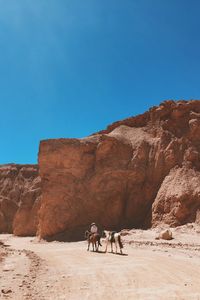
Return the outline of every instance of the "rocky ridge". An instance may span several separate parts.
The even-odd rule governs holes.
[[[90,222],[96,221],[100,227],[112,229],[133,228],[146,228],[164,223],[172,226],[176,226],[199,220],[200,198],[200,162],[199,158],[200,152],[200,100],[190,101],[166,101],[162,103],[158,107],[154,107],[144,114],[114,123],[105,130],[83,139],[67,139],[45,140],[40,143],[39,158],[39,165],[42,184],[42,195],[39,216],[38,235],[43,238],[52,239],[56,238],[65,239],[81,239],[84,230]]]
[[[165,224],[175,227],[190,222],[200,223],[200,100],[190,101],[166,101],[139,116],[133,117],[111,124],[104,130],[82,139],[65,139],[45,140],[40,143],[39,160],[39,171],[37,165],[18,165],[12,164],[0,166],[0,232],[12,232],[17,235],[33,235],[38,234],[41,238],[68,240],[83,238],[83,232],[91,222],[96,221],[100,228],[119,230],[125,228],[147,228]]]

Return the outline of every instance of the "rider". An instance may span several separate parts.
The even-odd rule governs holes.
[[[93,222],[90,226],[90,230],[91,234],[94,234],[98,232],[98,228],[96,224]]]

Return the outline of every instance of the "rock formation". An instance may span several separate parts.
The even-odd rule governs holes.
[[[0,168],[0,233],[4,232],[13,233],[17,235],[35,235],[38,223],[37,212],[39,208],[40,202],[40,195],[41,191],[40,184],[40,179],[38,175],[38,165],[23,165],[9,164],[7,165],[1,165]]]
[[[82,238],[84,231],[93,220],[98,223],[100,228],[119,230],[123,228],[146,228],[163,224],[176,226],[195,221],[199,223],[200,217],[200,101],[167,101],[143,114],[120,121],[110,125],[107,129],[82,139],[65,139],[45,140],[40,143],[39,158],[39,169],[41,180],[38,174],[38,165],[18,165],[12,164],[0,166],[0,232],[12,232],[17,235],[33,235],[38,234],[43,238],[69,240]]]
[[[97,222],[101,228],[116,229],[136,227],[145,228],[163,223],[175,226],[183,224],[189,221],[195,221],[196,215],[200,208],[200,101],[166,101],[158,107],[154,107],[144,114],[112,124],[105,130],[83,139],[65,139],[45,140],[40,143],[39,158],[39,165],[42,184],[42,191],[41,206],[39,212],[39,219],[38,234],[43,238],[77,239],[82,237],[84,229],[93,221]]]

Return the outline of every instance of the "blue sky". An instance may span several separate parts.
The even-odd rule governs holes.
[[[0,126],[1,133],[0,154],[0,163],[37,163],[38,144],[41,139],[65,137],[83,137],[102,129],[112,122],[143,112],[151,106],[156,105],[166,99],[200,99],[200,0],[94,0],[0,0],[0,105],[1,109]]]

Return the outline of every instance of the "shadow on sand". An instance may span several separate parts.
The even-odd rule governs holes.
[[[128,254],[126,253],[121,253],[109,252],[111,254],[122,256],[128,256]]]
[[[110,254],[122,256],[128,256],[128,254],[124,253],[120,254],[122,253],[108,252],[106,252],[101,250],[95,251],[90,250],[89,252],[100,254]]]

